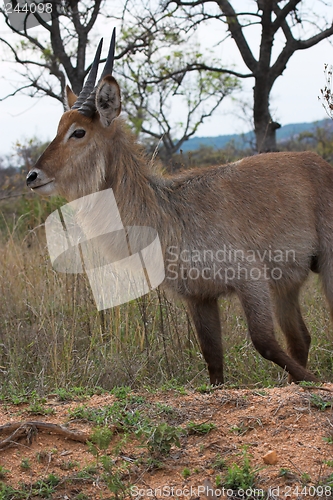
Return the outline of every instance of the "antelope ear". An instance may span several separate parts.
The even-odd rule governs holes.
[[[121,98],[120,89],[118,84],[116,80],[111,75],[105,77],[101,82],[98,87],[96,95],[96,107],[99,114],[101,122],[104,127],[108,127],[115,118],[120,115],[121,109]]]
[[[76,95],[67,84],[66,86],[66,90],[67,102],[70,109],[75,103],[77,99],[77,97]]]

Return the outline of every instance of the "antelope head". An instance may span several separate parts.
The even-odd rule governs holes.
[[[67,85],[67,100],[70,109],[64,113],[60,121],[55,139],[51,142],[27,176],[27,186],[41,195],[53,195],[58,194],[64,197],[69,201],[102,189],[105,180],[107,159],[103,152],[112,135],[112,124],[121,112],[121,101],[119,85],[112,75],[115,45],[115,29],[114,29],[106,62],[99,83],[95,85],[102,47],[102,39],[99,45],[87,80],[78,98]]]

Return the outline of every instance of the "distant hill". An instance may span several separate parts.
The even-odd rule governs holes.
[[[223,149],[229,142],[233,141],[236,147],[240,149],[248,148],[255,140],[254,132],[252,131],[242,134],[238,134],[222,135],[214,137],[194,137],[185,142],[180,148],[183,152],[192,151],[198,149],[202,146],[211,147],[215,149]],[[331,119],[324,119],[319,121],[306,123],[298,123],[285,125],[277,130],[277,142],[283,142],[297,137],[300,133],[308,131],[310,132],[319,127],[333,126],[333,123]]]

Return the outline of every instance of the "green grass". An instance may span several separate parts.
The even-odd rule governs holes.
[[[310,398],[310,402],[312,406],[322,411],[324,411],[327,409],[332,407],[333,402],[331,397],[328,399],[322,397],[316,394],[311,394]]]
[[[29,486],[23,485],[20,489],[11,487],[0,481],[0,500],[27,500],[30,498],[52,498],[56,488],[60,481],[58,477],[50,473],[44,480],[39,480]]]
[[[0,465],[0,479],[5,479],[7,475],[10,471],[4,467],[5,466]]]
[[[241,489],[245,491],[250,490],[255,487],[255,481],[258,471],[252,467],[251,463],[250,458],[246,450],[243,450],[241,460],[237,463],[233,463],[227,467],[227,471],[224,477],[223,482],[224,486],[233,490],[237,490]]]
[[[151,453],[157,455],[168,455],[170,451],[172,446],[180,447],[180,441],[179,439],[182,433],[182,429],[177,427],[171,426],[164,422],[157,425],[152,425],[144,430],[144,434],[146,435],[147,439],[148,448]]]
[[[186,467],[185,467],[182,472],[182,475],[184,479],[186,479],[190,477],[191,473],[190,469]]]
[[[190,421],[187,425],[186,427],[188,432],[188,434],[195,434],[204,435],[210,433],[210,431],[216,428],[215,424],[208,422],[201,423],[197,423]]]
[[[226,461],[224,458],[223,459],[219,453],[218,453],[215,458],[211,465],[212,465],[212,468],[216,470],[222,470],[226,468]]]
[[[31,466],[30,462],[28,458],[22,458],[21,463],[21,465],[20,465],[23,470],[28,470],[32,467]]]

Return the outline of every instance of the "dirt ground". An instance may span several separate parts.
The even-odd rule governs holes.
[[[137,405],[128,406],[129,411],[150,414],[150,418],[158,418],[158,422],[185,429],[190,421],[200,425],[179,436],[180,447],[171,439],[172,448],[165,453],[148,449],[135,433],[121,433],[119,428],[110,423],[113,435],[106,453],[113,460],[108,489],[101,468],[88,477],[78,473],[96,464],[96,459],[86,443],[74,441],[62,435],[31,426],[26,438],[22,438],[11,447],[0,451],[1,499],[40,498],[71,499],[146,498],[203,499],[210,498],[254,498],[289,499],[333,498],[333,383],[319,388],[305,388],[292,384],[281,388],[261,389],[231,389],[219,388],[206,393],[188,391],[184,394],[175,390],[169,391],[130,393],[136,397]],[[0,408],[0,425],[16,422],[34,421],[65,425],[67,430],[78,431],[91,435],[94,424],[83,419],[74,419],[69,412],[78,408],[99,409],[113,404],[118,399],[115,395],[109,393],[69,402],[61,402],[52,394],[44,404],[44,409],[54,409],[53,415],[30,415],[28,404],[12,405],[1,403]],[[251,472],[255,472],[254,490],[246,493],[223,486],[229,468],[244,469],[245,460],[250,462]],[[51,475],[58,477],[58,483],[51,493],[36,493],[36,484],[42,484]],[[24,484],[31,497],[6,493],[9,486],[20,492]],[[2,430],[0,437],[3,441],[9,435]],[[210,430],[203,426],[208,423],[215,424]]]

